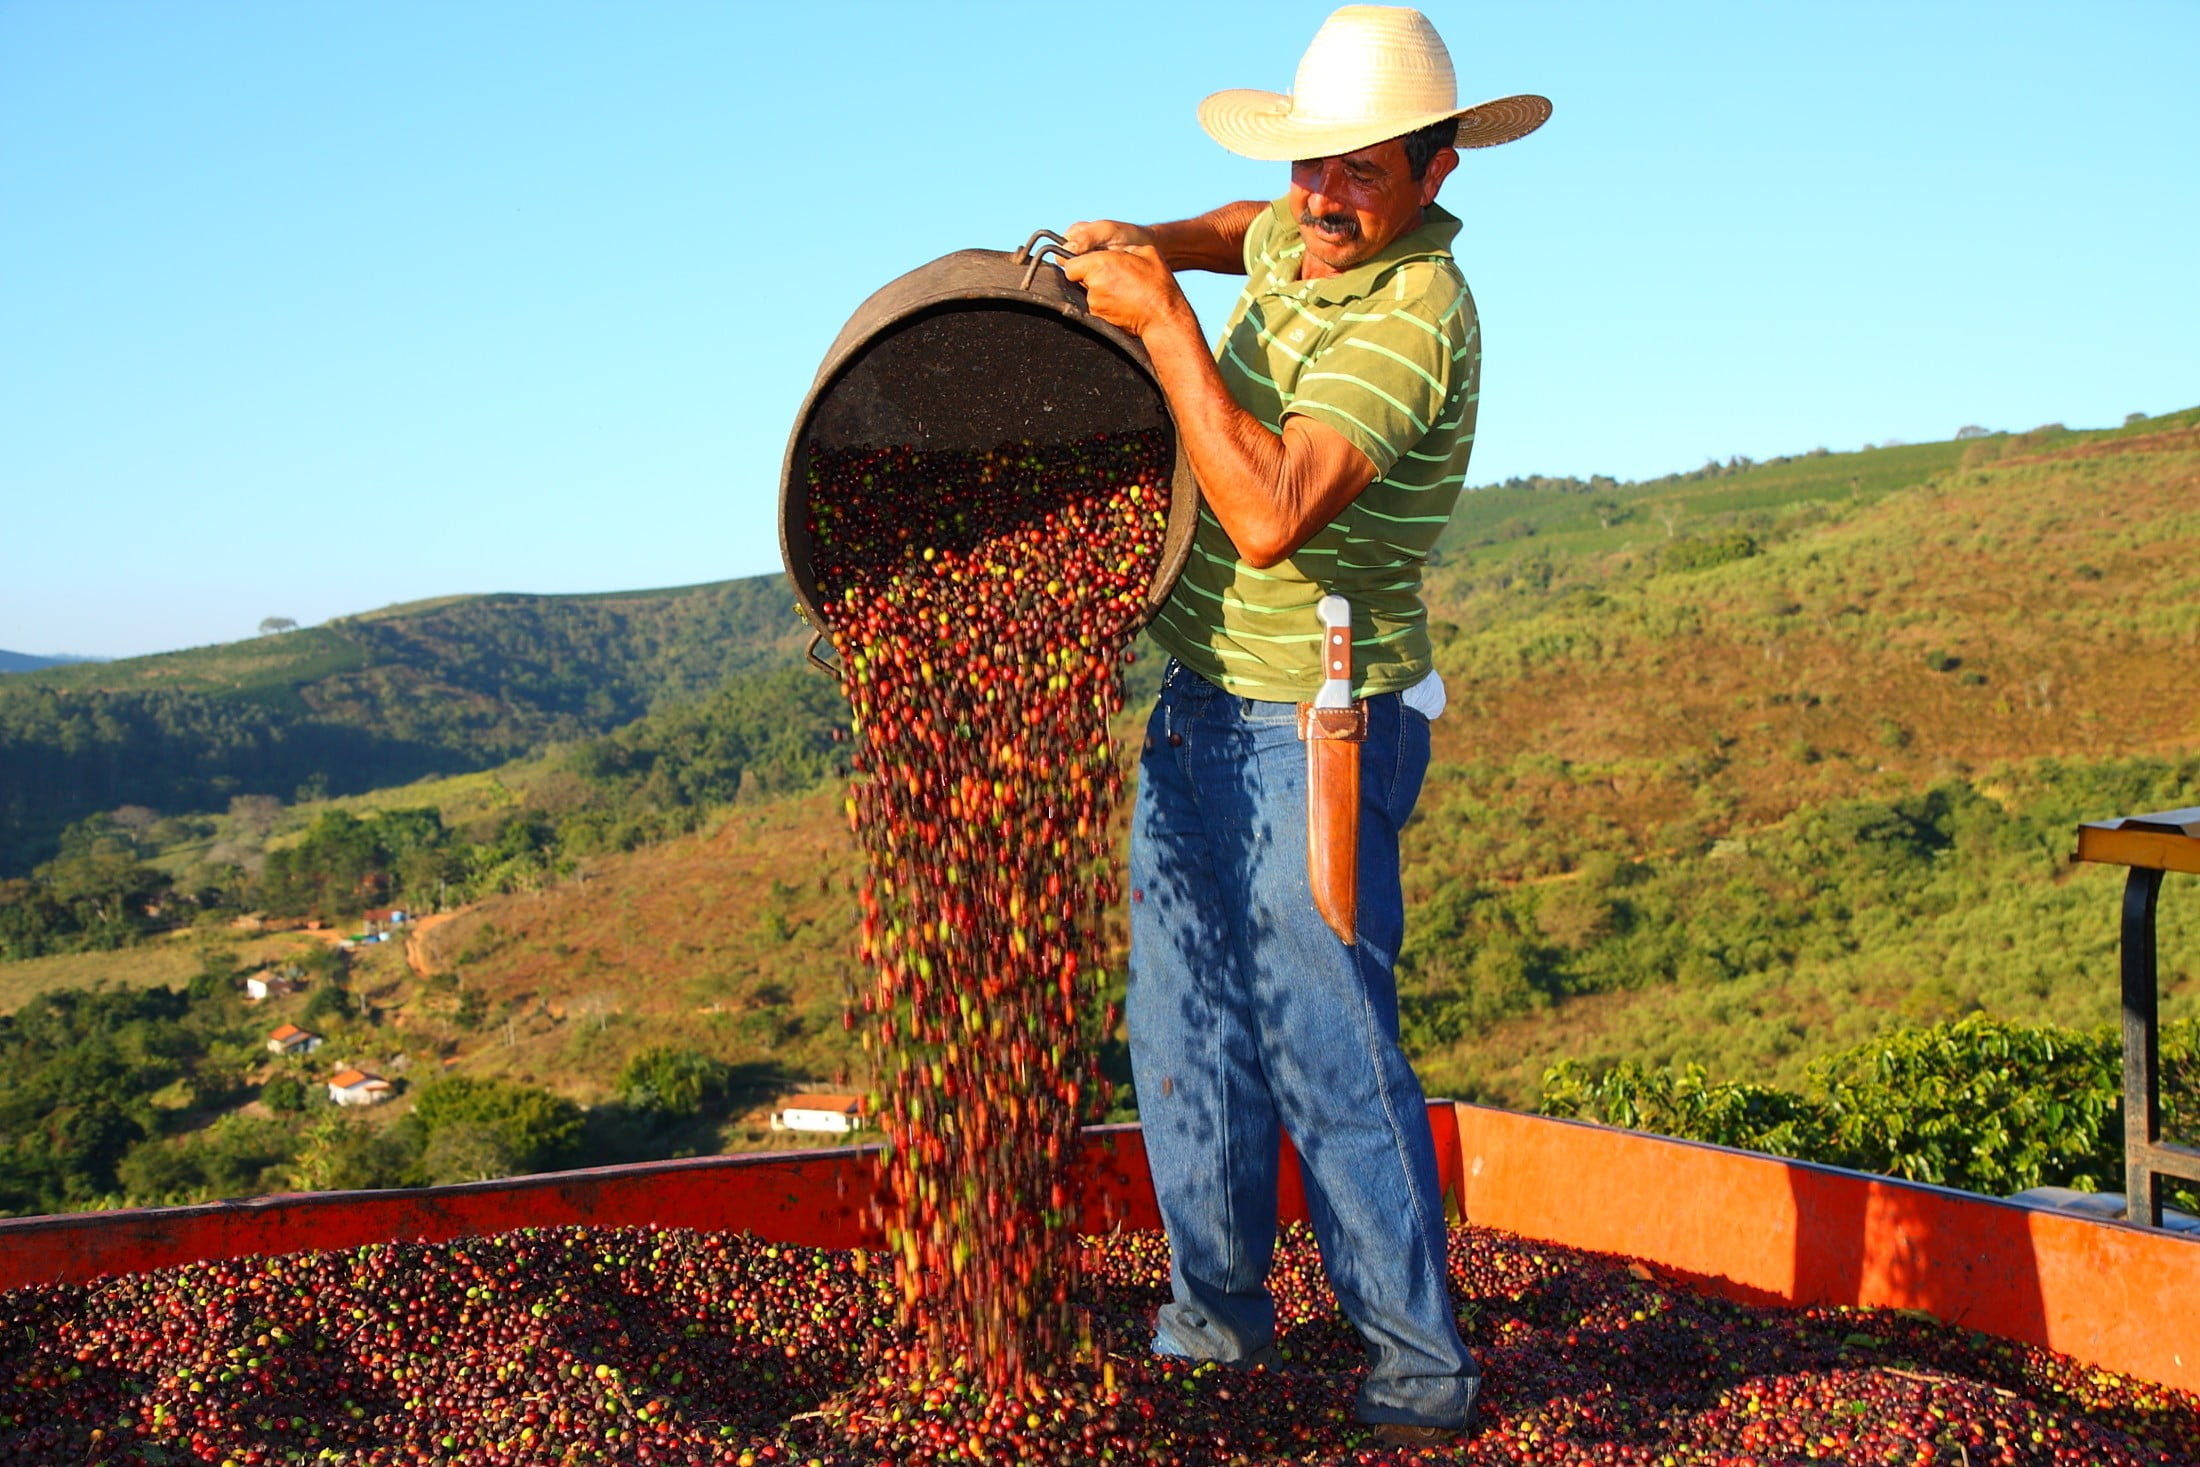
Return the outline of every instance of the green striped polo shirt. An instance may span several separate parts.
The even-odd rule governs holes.
[[[1265,570],[1246,565],[1217,519],[1203,508],[1187,567],[1150,628],[1157,643],[1193,671],[1240,697],[1307,701],[1322,681],[1317,603],[1327,592],[1345,596],[1353,608],[1355,689],[1361,695],[1400,691],[1423,679],[1433,664],[1420,588],[1422,566],[1463,487],[1478,402],[1480,347],[1475,307],[1449,250],[1461,222],[1437,206],[1426,208],[1422,224],[1349,273],[1310,281],[1298,279],[1304,244],[1284,200],[1279,200],[1248,229],[1243,248],[1248,279],[1217,351],[1217,364],[1232,398],[1274,433],[1294,413],[1339,431],[1371,460],[1378,476],[1351,504],[1288,559]]]

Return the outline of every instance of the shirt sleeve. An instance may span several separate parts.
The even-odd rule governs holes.
[[[1438,273],[1425,269],[1404,271],[1375,295],[1350,301],[1298,377],[1284,417],[1297,413],[1340,432],[1371,460],[1380,479],[1442,419],[1463,369],[1460,359],[1465,339],[1464,292],[1444,289],[1440,278],[1426,282],[1430,288],[1415,291],[1406,276]]]
[[[1247,277],[1252,278],[1261,267],[1261,260],[1274,236],[1282,200],[1277,200],[1259,214],[1248,226],[1241,245],[1242,264]]]

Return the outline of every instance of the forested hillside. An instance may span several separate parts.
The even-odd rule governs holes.
[[[807,789],[845,766],[839,735],[848,715],[834,683],[805,667],[735,674],[707,698],[675,703],[604,735],[499,769],[292,806],[270,795],[233,796],[226,811],[171,814],[134,804],[86,817],[63,830],[59,851],[24,878],[0,877],[0,961],[114,949],[256,908],[272,917],[340,923],[387,903],[428,911],[510,891],[537,889],[585,857],[656,843],[692,830],[719,807]]]
[[[625,725],[654,709],[707,696],[735,673],[784,665],[799,655],[803,635],[781,578],[772,575],[672,590],[585,596],[483,595],[405,606],[242,642],[109,663],[47,668],[0,679],[0,876],[16,875],[57,852],[63,827],[98,811],[133,804],[162,812],[219,811],[238,795],[293,797],[359,792],[432,775],[482,769]]]
[[[2200,409],[2094,433],[2050,430],[1706,468],[1646,484],[1541,479],[1479,490],[1465,499],[1427,585],[1452,703],[1405,852],[1411,917],[1400,986],[1405,1037],[1432,1091],[1652,1124],[1993,1187],[2031,1180],[2097,1181],[2118,1126],[2105,1025],[2114,1018],[2117,873],[2068,865],[2077,821],[2200,802],[2200,692],[2184,677],[2200,642]],[[204,933],[239,909],[343,923],[382,900],[448,915],[404,944],[359,950],[334,1013],[348,1053],[444,1070],[590,1106],[562,1157],[764,1143],[746,1108],[783,1086],[859,1070],[839,1020],[851,959],[856,859],[840,809],[842,705],[820,673],[756,669],[605,734],[512,765],[333,800],[212,801],[199,812],[101,807],[35,880],[0,894],[0,922],[45,912],[44,951],[165,939],[128,913],[176,900]],[[273,1130],[231,1123],[237,1139],[289,1136],[294,1176],[385,1180],[447,1174],[532,1152],[514,1139],[431,1156],[420,1126],[379,1140],[389,1118],[298,1114]],[[136,1117],[110,1172],[127,1195],[180,1195],[232,1164],[179,1091]],[[2160,919],[2178,1115],[2194,1116],[2191,1019],[2200,1009],[2200,896],[2171,881]],[[83,952],[8,964],[10,994],[98,977]],[[1984,1152],[1955,1155],[1951,1116],[1987,1104],[2015,1127]],[[40,1172],[19,1156],[24,1194],[81,1196],[98,1181]],[[673,1120],[636,1120],[657,1071],[684,1096]],[[546,677],[528,708],[572,710],[577,685]],[[2015,1101],[2038,1054],[2064,1057]],[[1138,743],[1135,714],[1117,727],[1126,763]]]
[[[2114,1016],[2114,876],[2066,866],[2075,821],[2200,801],[2200,686],[2177,675],[2200,648],[2200,411],[2101,433],[2041,432],[1794,461],[1614,496],[1503,490],[1477,497],[1454,532],[1468,542],[1431,587],[1436,613],[1462,628],[1438,659],[1455,692],[1409,849],[1415,914],[1404,981],[1426,1068],[1441,1087],[1524,1104],[1556,1058],[1701,1060],[1726,1074],[1796,1083],[1809,1056],[1893,1026],[1976,1010],[2090,1025]],[[2164,901],[2164,953],[2174,993],[2200,963],[2200,914],[2172,892]],[[1502,525],[1510,499],[1516,532],[1473,546],[1478,526]]]
[[[1406,1033],[1434,1089],[1532,1106],[1553,1063],[1705,1063],[1714,1076],[1800,1086],[1811,1058],[1890,1031],[1979,1013],[2088,1029],[2114,1017],[2115,875],[2066,864],[2076,821],[2200,800],[2200,695],[2166,675],[2200,648],[2200,438],[2194,412],[2113,433],[2040,433],[1722,468],[1642,486],[1534,484],[1472,496],[1431,579],[1453,707],[1436,726],[1437,759],[1406,845],[1412,921],[1402,976]],[[681,1005],[757,1015],[756,1032],[799,1033],[813,1068],[848,1062],[819,1022],[838,1001],[854,858],[823,792],[629,859],[584,858],[540,892],[490,900],[437,936],[455,954],[481,926],[497,930],[463,970],[499,1002],[620,992],[635,1044],[692,1026]],[[2200,903],[2168,893],[2162,916],[2167,1012],[2188,1013],[2200,991]],[[524,1050],[483,1062],[527,1066]],[[735,1057],[754,1042],[726,1031]]]

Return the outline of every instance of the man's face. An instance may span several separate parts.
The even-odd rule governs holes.
[[[1312,279],[1344,272],[1378,255],[1389,243],[1419,225],[1423,209],[1435,199],[1442,182],[1458,161],[1456,150],[1439,150],[1420,179],[1411,177],[1402,140],[1390,139],[1352,153],[1294,162],[1287,203],[1297,217],[1308,263],[1301,274]]]

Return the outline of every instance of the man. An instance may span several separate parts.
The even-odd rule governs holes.
[[[1172,1249],[1172,1301],[1156,1315],[1156,1351],[1251,1365],[1274,1360],[1274,1307],[1265,1283],[1274,1245],[1279,1127],[1294,1139],[1326,1272],[1370,1352],[1356,1410],[1386,1444],[1433,1444],[1471,1426],[1480,1372],[1458,1335],[1447,1283],[1445,1230],[1423,1094],[1398,1045],[1394,963],[1404,931],[1397,837],[1416,800],[1441,699],[1419,594],[1420,568],[1463,484],[1478,397],[1479,340],[1473,304],[1448,249],[1460,222],[1434,203],[1463,146],[1492,146],[1532,132],[1551,110],[1539,96],[1458,108],[1449,53],[1415,10],[1351,5],[1330,16],[1301,61],[1292,95],[1223,91],[1201,104],[1202,127],[1233,152],[1292,165],[1287,195],[1152,227],[1089,220],[1071,228],[1067,273],[1085,287],[1093,312],[1142,338],[1167,397],[1206,503],[1191,561],[1151,632],[1172,658],[1149,728],[1133,822],[1129,1041],[1146,1145]],[[1310,897],[1308,779],[1298,706],[1315,697],[1325,674],[1318,601],[1331,593],[1351,604],[1351,692],[1366,712],[1357,821],[1356,923],[1335,930]],[[1174,271],[1243,271],[1249,280],[1213,356]]]

